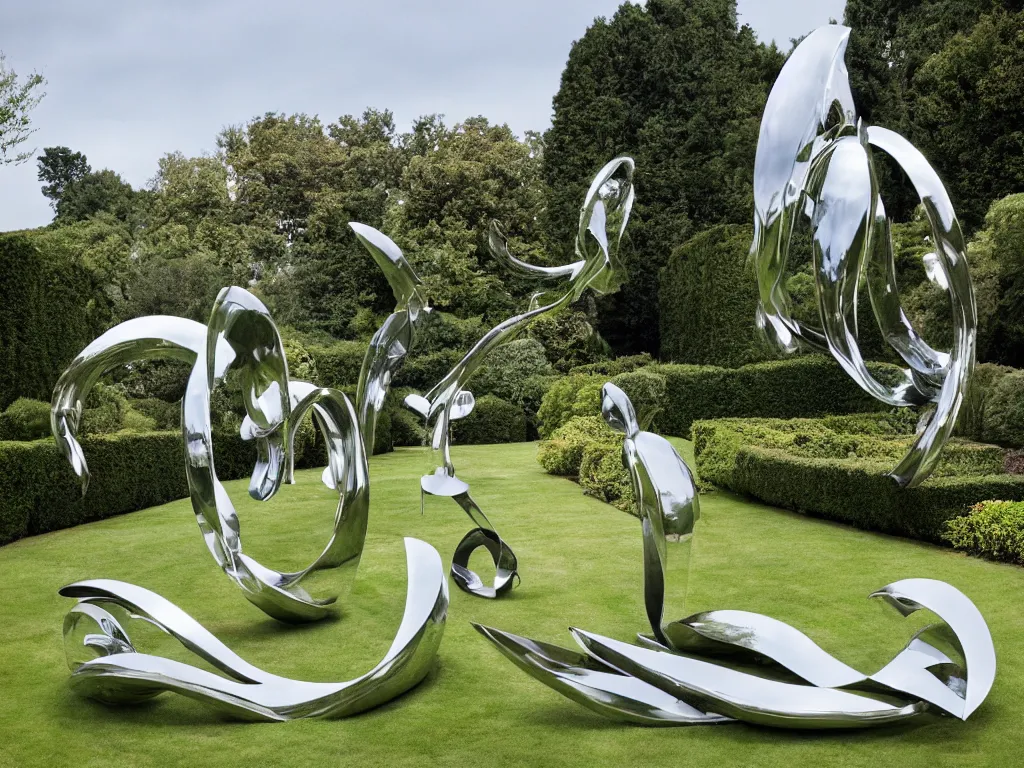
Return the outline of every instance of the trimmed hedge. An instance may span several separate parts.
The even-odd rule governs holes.
[[[58,254],[43,254],[31,239],[21,234],[0,234],[0,383],[0,410],[21,396],[44,400],[48,399],[61,372],[79,351],[95,336],[96,324],[90,309],[94,299],[92,276],[82,265]]]
[[[490,444],[527,442],[527,428],[526,417],[521,407],[492,395],[484,395],[477,400],[473,411],[468,417],[452,422],[452,436],[454,442],[462,444]]]
[[[750,225],[718,225],[699,233],[674,250],[659,275],[661,359],[683,363],[735,367],[773,358],[775,354],[757,333],[754,320],[758,302],[757,284],[747,256],[754,236]]]
[[[966,514],[972,506],[987,498],[1024,499],[1024,476],[999,473],[1003,452],[996,447],[955,441],[948,445],[937,473],[916,489],[904,489],[886,475],[912,438],[900,432],[889,416],[834,417],[821,422],[738,419],[697,422],[693,427],[697,471],[702,480],[773,505],[867,529],[939,543],[943,541],[947,522]],[[828,431],[835,436],[831,457],[821,458],[806,454],[829,451],[813,442],[817,439],[826,440]],[[867,423],[880,425],[874,434],[856,434],[856,428]],[[852,446],[846,458],[838,457]]]
[[[122,514],[179,499],[188,495],[181,434],[174,432],[157,432],[145,434],[125,433],[81,438],[91,473],[89,492],[82,496],[78,479],[51,439],[26,442],[0,442],[0,545],[30,535],[34,535]],[[214,439],[218,477],[225,480],[249,476],[256,457],[255,446],[235,435],[215,434]]]
[[[17,398],[0,416],[0,441],[27,441],[41,439],[50,435],[50,404],[37,400],[26,398]]]
[[[538,463],[550,474],[576,478],[580,475],[584,453],[588,447],[596,444],[615,445],[621,450],[622,439],[604,421],[599,415],[574,417],[554,432],[551,437],[540,444],[538,451]]]
[[[658,421],[661,431],[672,436],[689,437],[692,424],[698,420],[759,417],[792,418],[880,411],[888,407],[864,392],[833,359],[818,354],[761,363],[731,369],[703,366],[665,364],[643,369],[662,374],[666,379],[666,397]],[[880,380],[890,382],[900,375],[899,367],[886,363],[868,363],[869,370]]]

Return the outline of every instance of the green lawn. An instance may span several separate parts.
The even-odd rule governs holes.
[[[865,599],[870,590],[913,575],[947,580],[970,596],[990,622],[1000,665],[991,697],[968,723],[937,718],[917,727],[864,732],[808,733],[774,731],[740,725],[652,730],[614,724],[559,696],[513,667],[469,626],[472,620],[571,647],[570,624],[626,640],[645,628],[641,594],[639,522],[582,494],[576,484],[544,474],[534,460],[536,445],[456,448],[454,459],[482,507],[518,554],[523,582],[507,599],[486,602],[453,589],[449,619],[437,669],[419,688],[387,706],[348,720],[252,725],[226,721],[194,701],[168,694],[141,708],[112,709],[80,698],[68,690],[60,623],[70,603],[55,593],[62,584],[85,578],[120,578],[154,590],[180,605],[247,659],[275,673],[310,680],[344,680],[368,670],[387,649],[402,611],[406,585],[401,535],[421,537],[436,546],[446,562],[469,522],[452,501],[433,499],[421,517],[416,478],[426,469],[422,452],[406,449],[371,460],[373,512],[359,579],[340,620],[296,629],[278,625],[246,602],[217,570],[202,543],[187,501],[18,542],[0,549],[0,765],[94,766],[241,765],[254,766],[415,765],[486,766],[551,765],[795,765],[946,766],[1020,764],[1024,714],[1024,569],[977,560],[932,546],[853,530],[717,494],[704,497],[687,611],[732,608],[760,611],[794,624],[844,660],[871,673],[902,647],[917,624]],[[333,515],[333,495],[318,483],[319,472],[305,472],[268,505],[249,502],[244,481],[227,484],[239,506],[247,552],[275,567],[300,566],[322,542]]]

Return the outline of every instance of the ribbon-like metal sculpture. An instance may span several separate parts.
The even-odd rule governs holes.
[[[941,620],[916,634],[894,659],[874,675],[864,675],[826,652],[799,630],[767,616],[743,611],[716,611],[696,614],[665,625],[666,557],[671,549],[688,557],[700,506],[690,470],[668,441],[640,429],[630,400],[620,389],[609,383],[603,388],[602,409],[607,423],[625,434],[623,460],[630,473],[642,528],[646,612],[654,635],[639,635],[639,647],[576,629],[570,629],[584,654],[479,625],[473,625],[518,667],[558,692],[612,719],[648,725],[683,725],[720,723],[736,720],[783,728],[860,728],[909,720],[932,710],[965,719],[985,700],[995,678],[995,653],[988,627],[973,602],[949,584],[929,579],[906,579],[873,593],[905,616],[926,608]],[[727,657],[733,665],[757,663],[758,675],[696,657]],[[804,683],[765,676],[781,669]],[[685,596],[688,562],[676,592]]]
[[[915,147],[890,129],[863,125],[857,117],[844,60],[850,29],[835,25],[820,28],[807,37],[790,56],[770,94],[761,125],[755,165],[755,235],[752,249],[761,296],[756,323],[786,353],[801,347],[829,351],[855,381],[874,398],[894,406],[936,404],[910,450],[890,475],[901,485],[914,488],[931,474],[952,432],[975,361],[977,316],[963,235],[948,194],[933,168]],[[934,350],[915,331],[901,305],[896,279],[890,225],[879,191],[872,158],[875,152],[885,153],[899,165],[915,187],[931,228],[934,252],[925,257],[928,279],[948,292],[952,311],[953,347],[949,353]],[[813,238],[814,273],[821,327],[795,320],[785,284],[785,269],[795,225],[802,216],[809,220]],[[858,345],[857,298],[862,275],[866,280],[872,307],[885,340],[909,366],[895,386],[879,381],[869,372]]]
[[[248,291],[235,287],[221,290],[207,326],[176,317],[149,317],[128,321],[106,332],[80,353],[56,384],[50,422],[58,444],[80,478],[85,493],[91,477],[77,434],[88,392],[102,374],[112,367],[142,359],[181,359],[192,364],[182,408],[186,471],[192,506],[205,541],[216,562],[247,599],[270,616],[291,623],[321,619],[354,579],[365,541],[369,509],[368,451],[372,448],[374,429],[392,374],[412,342],[416,324],[426,310],[417,289],[418,280],[393,242],[375,230],[354,224],[357,235],[381,265],[395,291],[399,306],[371,341],[359,380],[359,414],[341,391],[290,380],[281,339],[266,307]],[[346,716],[382,704],[416,685],[428,673],[442,636],[448,605],[448,587],[438,553],[427,543],[407,538],[408,588],[405,616],[389,652],[378,666],[362,677],[343,683],[309,683],[273,676],[241,660],[187,614],[157,594],[123,582],[99,580],[70,584],[61,593],[81,600],[65,619],[65,639],[73,686],[103,701],[133,702],[170,690],[205,701],[227,712],[248,719],[277,720],[315,716]],[[266,567],[242,552],[241,527],[230,497],[216,474],[209,396],[231,371],[238,372],[246,413],[240,434],[257,445],[257,459],[248,491],[254,499],[270,500],[284,481],[293,482],[294,436],[304,416],[311,411],[325,438],[329,458],[323,481],[340,495],[332,532],[322,552],[303,571],[283,573]],[[125,629],[128,620],[138,616],[159,627],[234,680],[161,657],[137,653]],[[312,597],[302,583],[311,573],[331,569],[337,591],[327,597]]]
[[[580,298],[588,287],[602,293],[613,293],[621,284],[625,274],[619,259],[619,246],[628,222],[635,194],[632,181],[635,166],[632,158],[620,157],[607,164],[593,180],[583,202],[575,245],[577,262],[558,267],[540,267],[523,262],[512,255],[499,228],[493,223],[489,235],[489,246],[493,256],[514,270],[539,281],[568,281],[568,285],[537,293],[532,297],[529,310],[503,322],[485,334],[450,372],[424,396],[412,395],[406,398],[406,405],[425,419],[436,470],[421,479],[421,494],[450,497],[466,512],[475,526],[460,542],[453,557],[452,576],[461,589],[480,597],[495,598],[509,591],[518,575],[518,563],[514,552],[501,538],[469,493],[469,485],[457,476],[450,454],[450,423],[472,410],[465,387],[490,352],[513,339],[530,321],[543,314],[558,311]],[[486,586],[481,578],[468,567],[471,554],[481,546],[489,550],[496,569],[493,586]]]
[[[245,662],[184,611],[152,591],[119,581],[97,580],[78,582],[61,589],[61,595],[80,599],[64,620],[64,633],[72,686],[83,694],[110,704],[137,703],[168,691],[194,698],[232,716],[250,720],[277,721],[308,717],[346,717],[378,706],[413,688],[430,671],[443,635],[449,596],[444,570],[436,549],[417,539],[406,539],[408,586],[404,616],[390,649],[378,665],[355,680],[337,683],[310,683],[276,676]],[[137,652],[125,627],[134,619],[141,619],[174,637],[190,651],[228,676],[224,676],[174,660]]]

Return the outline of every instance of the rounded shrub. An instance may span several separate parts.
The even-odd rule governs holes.
[[[608,380],[606,376],[596,375],[569,375],[552,383],[543,396],[537,417],[538,421],[538,430],[541,437],[553,436],[554,432],[575,417],[595,417],[600,416],[601,388]]]
[[[452,425],[452,434],[454,442],[464,444],[490,444],[524,442],[527,438],[527,430],[525,414],[520,406],[506,401],[492,395],[484,395],[477,399],[473,412],[466,418],[456,421]]]
[[[621,437],[608,426],[600,416],[579,416],[572,419],[553,432],[550,438],[542,442],[538,449],[538,461],[548,474],[572,477],[579,477],[584,451],[590,446],[598,443],[621,446]]]
[[[620,441],[614,442],[596,442],[588,444],[583,451],[578,477],[579,484],[586,494],[599,499],[631,514],[635,514],[634,496],[628,470],[624,467],[622,459],[622,446]]]
[[[50,405],[44,402],[27,398],[17,398],[0,416],[0,440],[30,441],[47,437],[50,433]]]
[[[666,393],[667,382],[666,377],[652,370],[640,370],[619,374],[612,379],[613,383],[622,389],[630,399],[636,412],[641,429],[650,429],[651,425],[663,406]]]

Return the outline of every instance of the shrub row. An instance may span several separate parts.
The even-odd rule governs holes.
[[[145,434],[121,434],[85,437],[81,441],[92,473],[88,494],[82,496],[78,479],[52,440],[25,442],[0,442],[0,545],[23,537],[60,529],[145,508],[188,496],[181,434],[174,432],[157,432]],[[250,474],[255,460],[255,447],[236,435],[218,434],[214,437],[217,472],[221,479],[241,478]]]
[[[831,419],[833,430],[806,419],[788,423],[775,420],[724,420],[695,422],[693,429],[697,470],[702,480],[780,507],[868,529],[934,542],[943,542],[947,522],[964,515],[974,505],[987,498],[1024,499],[1024,476],[1000,473],[1002,452],[992,446],[953,442],[947,448],[937,473],[914,490],[902,488],[886,475],[911,440],[883,416],[872,415]],[[816,437],[825,439],[832,431],[838,444],[831,451],[813,444]],[[857,425],[881,424],[874,434],[856,434]],[[841,458],[841,451],[851,448],[844,436],[858,441],[853,451]],[[824,456],[811,455],[820,449]]]
[[[476,399],[476,406],[470,416],[452,423],[452,437],[454,442],[464,444],[490,444],[524,442],[528,439],[526,417],[521,407],[492,395],[485,395]]]

